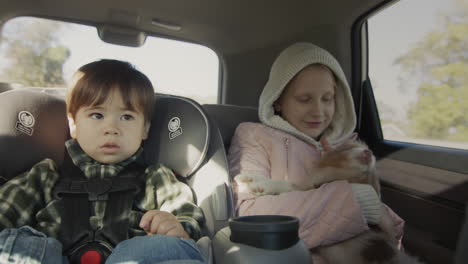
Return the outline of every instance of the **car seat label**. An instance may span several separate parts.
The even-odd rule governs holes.
[[[169,134],[169,139],[171,140],[182,134],[181,122],[179,118],[178,117],[175,117],[171,118],[168,124]]]
[[[34,131],[33,127],[35,123],[35,119],[33,115],[30,112],[26,111],[20,111],[18,115],[18,120],[16,123],[15,129],[19,131],[30,136],[32,136]]]

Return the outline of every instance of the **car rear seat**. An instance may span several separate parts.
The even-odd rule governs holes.
[[[254,107],[244,106],[231,105],[213,104],[204,104],[203,107],[209,115],[217,125],[221,134],[225,148],[229,149],[231,139],[234,134],[235,130],[240,123],[245,122],[259,122],[258,114],[258,110]]]
[[[215,259],[223,258],[223,263],[263,263],[267,264],[276,263],[311,263],[309,252],[304,243],[300,241],[293,245],[287,248],[278,250],[264,249],[238,243],[233,243],[230,239],[232,234],[230,228],[228,227],[219,230],[213,240],[213,249]],[[225,149],[229,149],[232,136],[233,136],[238,125],[243,122],[259,122],[258,111],[255,107],[231,105],[213,104],[204,104],[203,107],[219,128]],[[271,227],[267,236],[274,236],[273,225]]]

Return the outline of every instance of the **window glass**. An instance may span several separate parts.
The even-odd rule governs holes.
[[[464,149],[468,149],[468,0],[401,0],[371,17],[368,22],[369,44],[369,77],[372,83],[381,121],[384,138],[390,140]]]
[[[201,45],[155,37],[148,37],[144,45],[138,48],[115,45],[103,42],[98,36],[96,28],[83,25],[31,17],[18,17],[6,22],[2,29],[0,48],[0,82],[7,83],[16,83],[29,87],[65,87],[71,76],[80,66],[99,59],[106,58],[128,61],[150,78],[157,92],[184,96],[194,99],[200,103],[216,103],[218,90],[218,73],[219,61],[217,55],[210,49]]]

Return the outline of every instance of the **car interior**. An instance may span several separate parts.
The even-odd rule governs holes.
[[[219,61],[214,72],[216,94],[210,102],[169,90],[155,91],[156,104],[149,139],[144,142],[145,158],[148,162],[158,161],[171,167],[179,177],[191,186],[206,219],[203,238],[196,243],[212,263],[310,263],[309,252],[301,241],[293,240],[275,249],[250,241],[232,241],[230,223],[236,215],[227,158],[231,138],[238,124],[245,122],[259,122],[257,111],[259,96],[268,77],[272,63],[281,50],[295,42],[308,41],[326,49],[341,63],[351,88],[357,117],[357,131],[376,156],[382,201],[394,210],[405,222],[403,245],[406,252],[429,264],[468,263],[468,220],[466,216],[468,194],[468,80],[461,69],[468,69],[468,1],[452,0],[455,11],[445,17],[454,35],[434,44],[443,34],[433,34],[413,45],[414,52],[406,56],[400,55],[391,63],[399,65],[407,78],[418,78],[424,74],[434,75],[438,80],[420,84],[408,83],[419,89],[413,98],[430,94],[431,88],[440,85],[459,87],[460,93],[434,94],[443,105],[425,105],[426,119],[417,119],[419,113],[415,107],[422,104],[422,99],[408,107],[407,123],[390,122],[405,106],[401,98],[387,112],[382,100],[402,90],[401,85],[383,84],[391,71],[382,70],[382,75],[374,74],[380,63],[375,61],[376,56],[384,57],[401,47],[396,45],[381,51],[376,48],[375,36],[387,35],[404,29],[397,26],[400,17],[386,14],[411,2],[417,9],[402,8],[417,25],[418,15],[426,12],[431,4],[413,0],[369,0],[327,1],[305,0],[282,1],[278,0],[241,2],[228,0],[172,1],[153,0],[113,1],[0,0],[0,34],[7,31],[9,22],[22,17],[45,19],[90,27],[99,40],[113,46],[131,47],[135,51],[155,38],[207,47]],[[66,83],[49,86],[40,82],[30,84],[26,73],[24,79],[13,79],[9,65],[15,65],[10,40],[6,34],[0,37],[0,185],[44,158],[52,158],[60,165],[65,149],[63,143],[69,138],[64,99]],[[450,112],[455,123],[448,123],[438,115],[450,105],[461,106]],[[59,72],[65,71],[63,62],[58,66],[53,53],[50,63],[41,66],[50,72],[59,67]],[[407,136],[414,123],[430,131],[424,135],[415,133],[414,140]],[[25,111],[34,117],[32,124],[24,125],[18,118]],[[376,27],[378,19],[385,17],[389,27]],[[157,60],[150,54],[143,54],[146,60]],[[278,242],[286,241],[284,235],[278,233]],[[204,96],[204,90],[196,87],[199,96]],[[173,79],[185,79],[181,75],[169,76]],[[36,36],[29,41],[41,41]],[[436,123],[431,127],[423,127],[429,123]],[[13,36],[21,31],[13,31]]]

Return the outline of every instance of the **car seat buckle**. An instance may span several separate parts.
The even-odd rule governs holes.
[[[101,254],[98,251],[94,250],[88,250],[81,255],[80,260],[80,264],[101,264],[101,262],[103,258]]]

